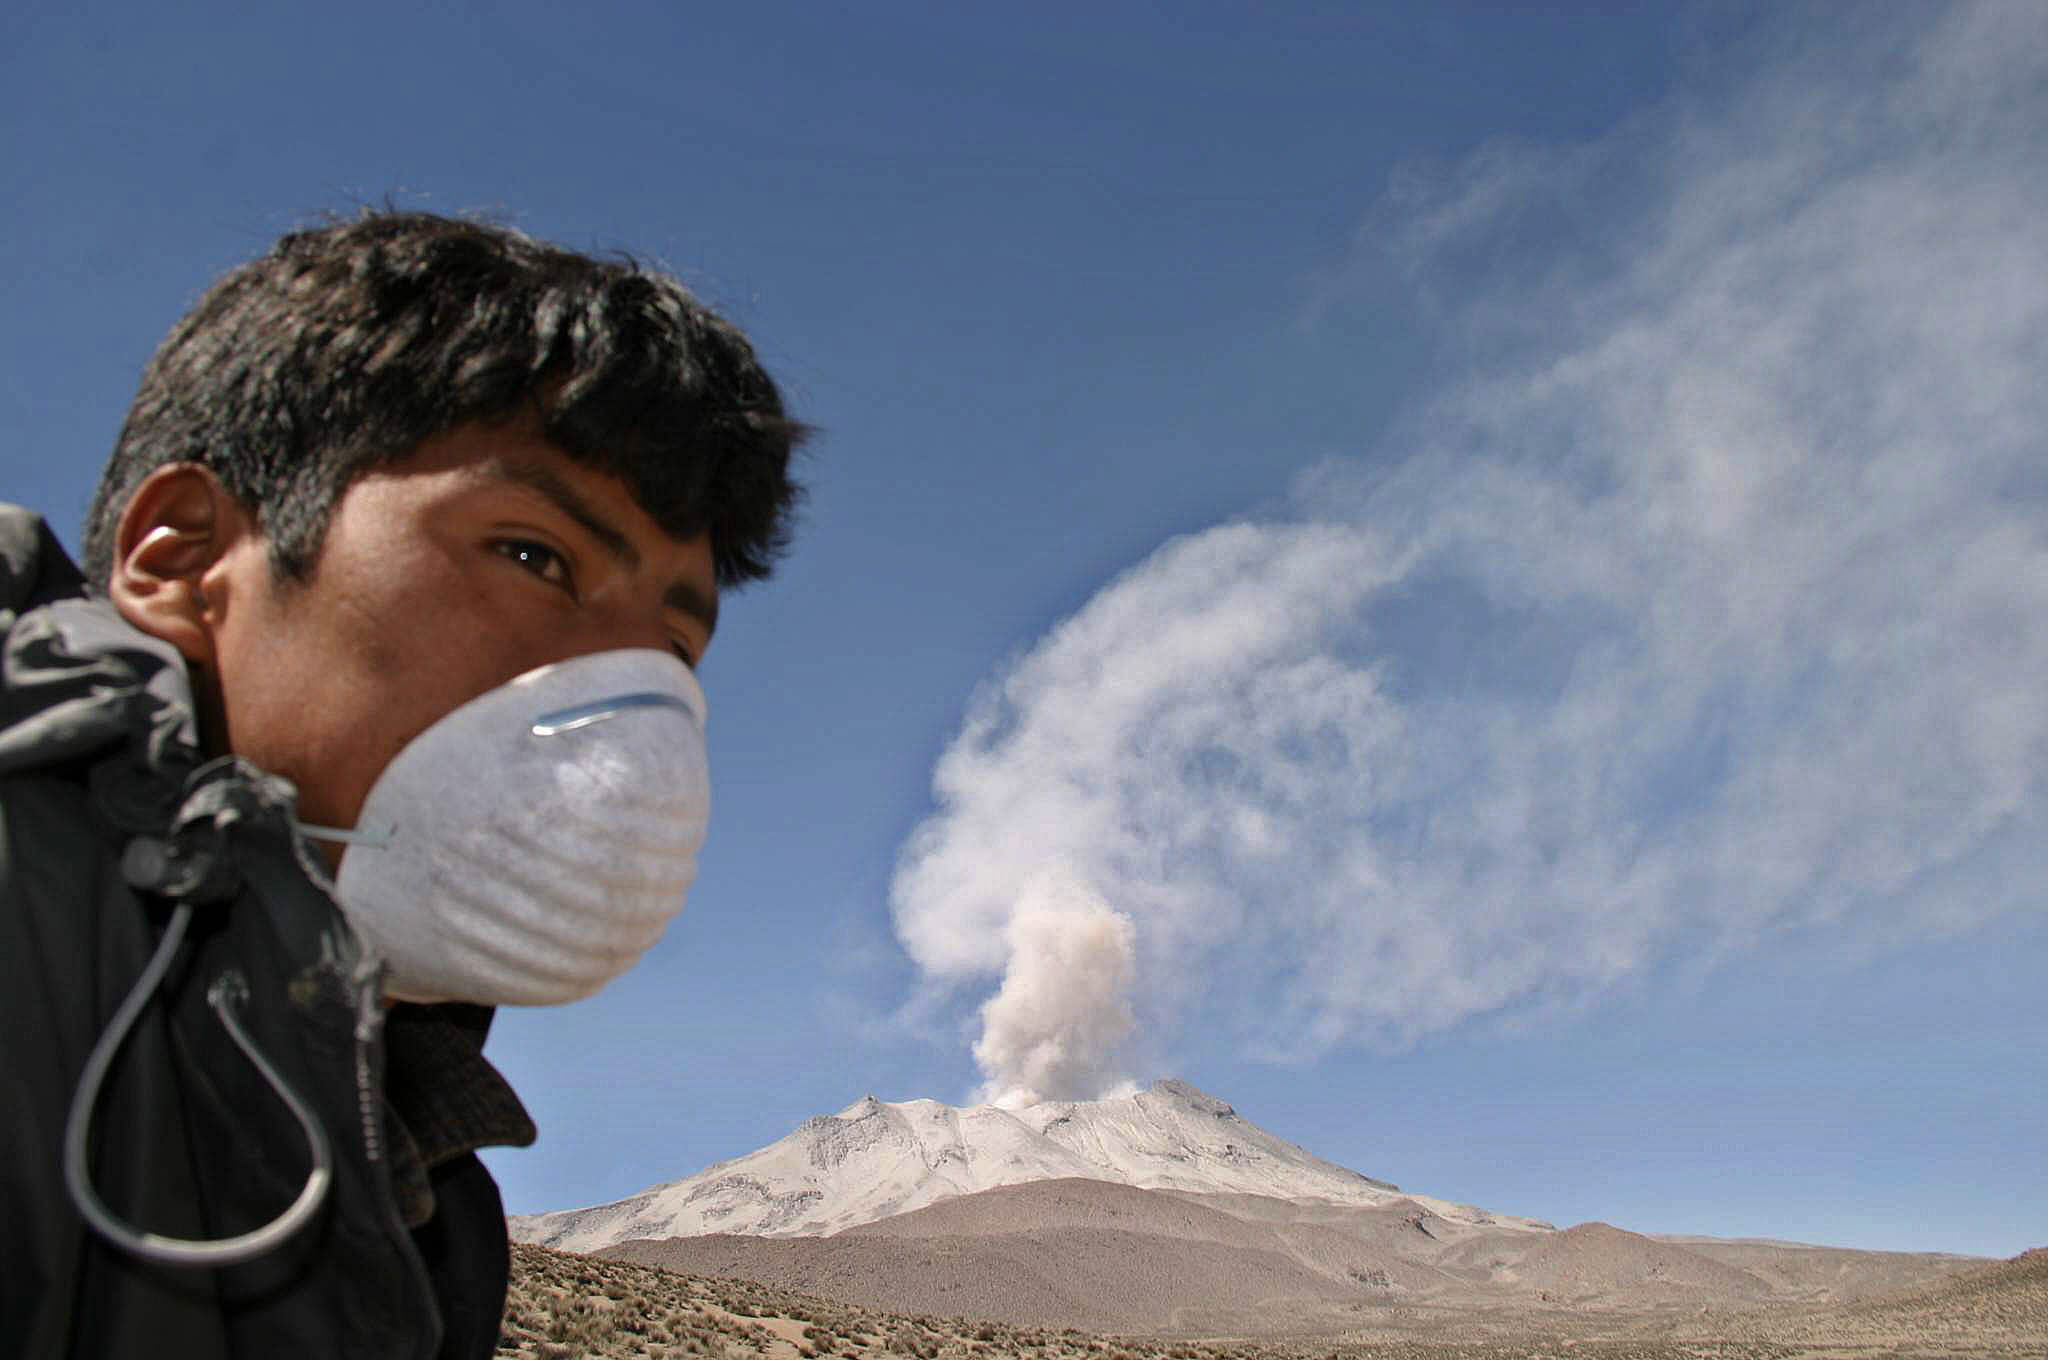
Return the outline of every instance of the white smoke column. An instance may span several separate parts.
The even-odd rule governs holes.
[[[1700,966],[1776,940],[1822,939],[1840,953],[1897,948],[2039,906],[2048,867],[2048,230],[2048,6],[1844,11],[1808,42],[1798,27],[1837,11],[1797,10],[1771,63],[1729,88],[1647,115],[1606,141],[1558,152],[1492,149],[1442,177],[1406,182],[1371,223],[1373,248],[1395,247],[1488,368],[1418,413],[1406,457],[1320,471],[1280,522],[1230,524],[1171,544],[1109,586],[988,686],[934,772],[935,811],[904,849],[891,897],[900,937],[936,996],[1004,979],[976,1051],[993,1090],[1059,1092],[1111,1077],[1124,1036],[1100,968],[1072,968],[1049,923],[1092,933],[1112,911],[1130,922],[1137,1036],[1159,1045],[1190,1023],[1250,1051],[1294,1058],[1352,1044],[1396,1045],[1476,1017],[1539,1014],[1660,968]],[[1552,258],[1501,251],[1534,222],[1580,247]],[[1101,909],[1044,913],[1045,883],[1065,884]]]
[[[979,1098],[1006,1107],[1026,1106],[1044,1099],[1086,1099],[1116,1081],[1113,1059],[1134,1025],[1128,994],[1134,975],[1134,931],[1130,921],[1078,886],[1065,881],[1041,881],[1026,888],[1007,926],[1008,967],[1000,991],[982,1007],[983,1035],[973,1048],[976,1060],[991,1079]]]

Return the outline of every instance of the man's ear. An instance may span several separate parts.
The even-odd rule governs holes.
[[[174,645],[190,664],[207,667],[215,659],[214,635],[226,605],[224,573],[216,572],[229,550],[254,531],[251,519],[210,470],[196,463],[174,463],[153,470],[131,495],[116,529],[108,595],[119,612],[132,626]]]

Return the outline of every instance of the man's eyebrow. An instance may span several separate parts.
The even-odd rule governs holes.
[[[545,466],[514,458],[492,458],[489,469],[498,476],[536,492],[577,523],[609,553],[631,569],[638,569],[643,559],[631,540],[574,488]],[[695,617],[710,632],[715,631],[718,615],[718,600],[685,581],[676,581],[664,593],[664,605]]]
[[[546,467],[517,459],[500,457],[490,460],[490,471],[499,477],[537,492],[584,529],[610,554],[630,568],[637,568],[641,561],[639,552],[623,532],[611,523],[574,488]]]
[[[718,602],[716,597],[708,597],[687,581],[678,581],[671,584],[664,593],[664,603],[667,607],[691,615],[704,625],[707,641],[716,628],[718,615]]]

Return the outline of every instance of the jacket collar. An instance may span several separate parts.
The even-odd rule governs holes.
[[[188,668],[176,648],[129,625],[107,601],[89,595],[85,580],[40,516],[0,503],[0,770],[0,774],[85,761],[95,799],[114,824],[134,836],[123,872],[137,886],[181,895],[220,896],[233,889],[226,858],[208,855],[205,830],[235,819],[269,814],[294,796],[288,782],[231,759],[204,762]],[[388,1094],[403,1133],[397,1178],[408,1218],[417,1222],[433,1210],[425,1172],[479,1146],[531,1144],[535,1126],[507,1082],[480,1053],[492,1012],[480,1006],[400,1006],[391,1013]],[[135,852],[176,839],[201,852],[151,867]],[[170,881],[176,872],[198,876],[189,884]]]
[[[196,711],[186,664],[174,647],[129,625],[108,602],[88,596],[83,578],[40,518],[16,507],[0,505],[0,711],[0,773],[90,760],[95,795],[111,819],[126,831],[155,832],[164,829],[177,809],[186,781],[201,762]]]

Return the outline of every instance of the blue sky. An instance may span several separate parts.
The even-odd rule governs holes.
[[[13,13],[0,52],[6,183],[0,494],[44,510],[70,542],[149,349],[211,278],[309,217],[373,200],[496,216],[550,239],[660,259],[750,332],[818,439],[805,527],[781,575],[730,600],[705,670],[717,810],[688,912],[640,969],[589,1003],[501,1016],[492,1047],[542,1125],[538,1147],[491,1158],[515,1211],[599,1203],[752,1149],[854,1099],[1084,1093],[1173,1073],[1322,1155],[1420,1191],[1559,1222],[2006,1255],[2047,1240],[2043,755],[2048,753],[2042,467],[2048,27],[2032,7],[1117,5],[1036,9],[1028,22],[959,6],[222,7],[90,5]]]

